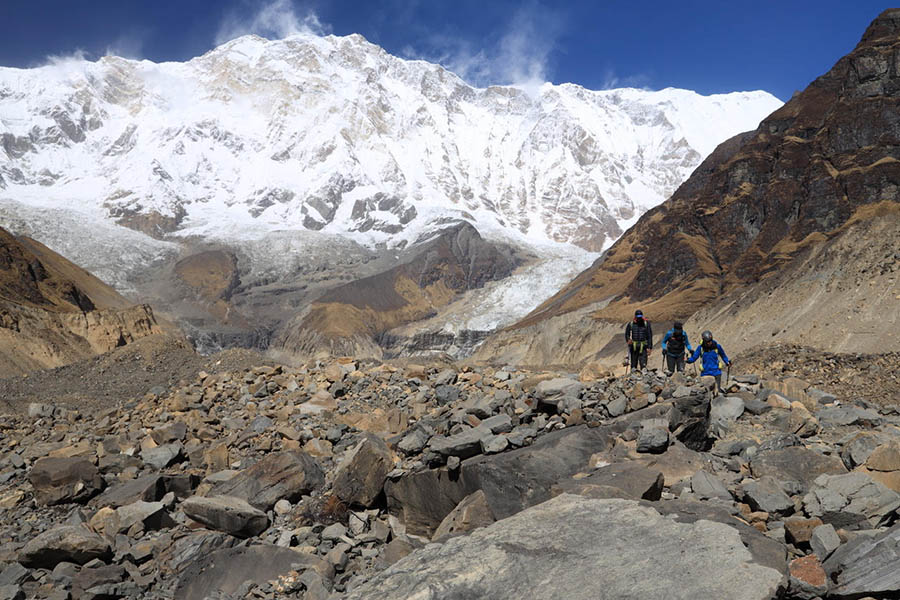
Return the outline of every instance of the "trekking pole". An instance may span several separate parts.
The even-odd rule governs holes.
[[[730,374],[731,362],[729,362],[727,366],[726,373],[726,388],[728,387],[730,379]]]

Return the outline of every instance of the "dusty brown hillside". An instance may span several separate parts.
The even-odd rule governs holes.
[[[19,239],[0,228],[0,370],[5,375],[21,374],[37,369],[62,365],[127,344],[145,336],[161,333],[162,329],[149,307],[133,304],[91,274],[30,238]]]

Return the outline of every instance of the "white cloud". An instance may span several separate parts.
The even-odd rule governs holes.
[[[448,34],[431,34],[420,44],[425,49],[419,50],[408,46],[404,53],[410,58],[420,58],[441,64],[471,84],[479,86],[498,85],[512,85],[533,93],[552,76],[550,58],[562,29],[562,18],[559,13],[554,13],[533,1],[522,5],[513,16],[504,30],[497,33],[495,42],[488,42],[477,47],[472,41]]]
[[[607,68],[605,72],[601,89],[632,88],[648,89],[648,85],[652,78],[647,75],[641,74],[625,76],[624,77],[617,75],[613,69]]]
[[[320,21],[317,15],[310,9],[300,11],[292,0],[271,0],[262,5],[255,13],[249,14],[230,13],[225,16],[220,26],[215,39],[215,44],[219,45],[243,35],[254,34],[271,39],[280,39],[296,34],[325,35],[330,32],[330,27]]]
[[[133,32],[128,34],[123,34],[107,46],[105,53],[106,56],[117,56],[130,59],[139,60],[143,57],[144,35],[137,32]]]

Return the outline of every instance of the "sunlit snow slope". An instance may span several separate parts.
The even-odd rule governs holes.
[[[352,235],[362,240],[396,245],[416,239],[422,227],[442,214],[468,215],[485,230],[504,228],[530,239],[569,242],[594,251],[609,245],[640,213],[665,199],[718,143],[736,133],[752,129],[781,102],[763,91],[704,97],[685,90],[644,91],[633,89],[590,91],[575,85],[544,85],[536,99],[512,87],[473,88],[438,65],[396,58],[357,35],[345,37],[296,36],[272,42],[255,36],[241,37],[186,63],[155,63],[107,57],[95,62],[70,60],[31,70],[0,69],[0,172],[7,197],[31,203],[63,206],[114,219],[145,232],[235,236],[287,228],[301,228]]]

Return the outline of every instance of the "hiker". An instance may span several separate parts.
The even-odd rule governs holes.
[[[721,345],[713,339],[712,333],[707,330],[702,333],[702,339],[701,344],[697,346],[692,355],[687,361],[687,363],[693,363],[702,355],[702,367],[701,376],[715,376],[717,392],[723,393],[721,386],[721,370],[719,366],[719,357],[720,355],[726,366],[730,366],[730,361]]]
[[[631,370],[633,372],[637,366],[639,370],[646,369],[649,354],[652,350],[652,330],[649,320],[645,319],[640,309],[635,312],[633,321],[627,324],[625,332],[625,340],[629,350]]]
[[[673,373],[676,371],[684,372],[685,368],[685,351],[689,356],[693,350],[686,333],[683,328],[683,323],[679,321],[675,321],[672,329],[666,332],[661,343],[662,351],[666,359],[666,365],[668,373]]]

